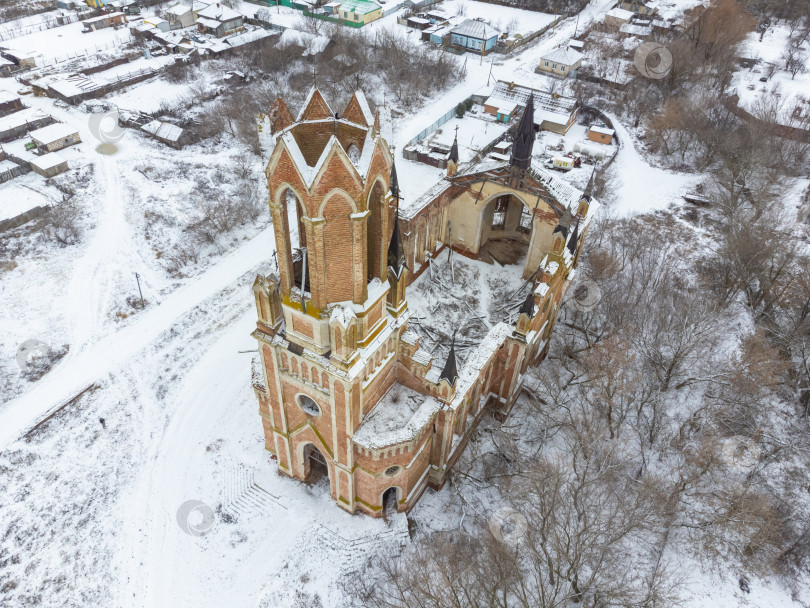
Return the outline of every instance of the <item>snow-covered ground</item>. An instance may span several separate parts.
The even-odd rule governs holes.
[[[131,41],[131,35],[128,28],[115,29],[111,27],[92,32],[84,33],[82,21],[50,29],[33,32],[27,35],[9,40],[3,43],[6,48],[41,55],[43,62],[48,64],[58,61],[63,61],[78,55],[90,55],[94,53],[119,47]]]
[[[758,31],[749,34],[740,51],[742,56],[757,61],[751,68],[741,68],[734,76],[732,85],[740,99],[739,105],[755,114],[761,100],[776,97],[781,104],[784,111],[789,117],[798,106],[803,117],[810,115],[810,71],[806,65],[804,70],[795,75],[786,71],[783,53],[787,50],[789,31],[787,25],[777,24],[767,29],[761,40]],[[810,61],[805,42],[802,53],[806,61]]]
[[[279,476],[263,445],[263,433],[250,383],[250,358],[257,345],[249,335],[255,320],[251,284],[256,272],[270,270],[274,244],[266,214],[208,247],[180,278],[167,272],[164,256],[183,242],[185,223],[196,213],[189,194],[196,179],[226,185],[239,164],[228,151],[198,144],[176,152],[129,130],[111,156],[98,149],[85,114],[78,109],[55,107],[51,100],[27,97],[25,102],[79,128],[83,142],[70,153],[93,177],[80,188],[84,237],[79,245],[60,248],[30,239],[12,260],[0,260],[0,374],[12,378],[0,404],[0,539],[0,605],[265,606],[316,605],[316,593],[325,606],[345,606],[339,586],[342,576],[357,567],[357,558],[399,545],[404,535],[402,517],[390,523],[342,513],[323,486],[310,486]],[[417,114],[400,117],[393,132],[403,196],[415,198],[435,183],[443,171],[403,160],[400,151],[415,135],[492,79],[515,80],[541,88],[547,78],[533,72],[542,55],[572,37],[576,19],[570,18],[513,55],[463,58],[467,70],[454,86],[426,101]],[[615,165],[621,184],[614,209],[621,214],[661,209],[676,201],[697,179],[649,166],[629,132],[616,121],[621,145]],[[58,55],[92,48],[126,34],[112,30],[77,35],[75,24],[16,39],[10,46]],[[40,381],[21,380],[14,358],[19,345],[30,338],[70,347],[69,353]],[[189,94],[189,87],[154,79],[111,97],[121,108],[150,110]],[[448,529],[456,524],[458,512],[448,491],[427,492],[411,516],[426,529]],[[57,193],[38,176],[31,174],[0,186],[0,197],[33,206]],[[729,587],[698,582],[690,606],[731,605]],[[202,502],[213,510],[213,526],[202,537],[187,533],[205,509],[191,514],[180,509],[189,499]],[[593,0],[579,17],[579,31],[612,7],[614,0]],[[756,596],[775,605],[792,605],[787,590],[773,589]],[[508,23],[507,8],[465,1],[469,17],[481,6]],[[138,271],[147,307],[142,312],[126,304],[137,293],[134,273]],[[13,79],[0,79],[0,90],[17,90]],[[251,171],[264,198],[259,166]],[[353,540],[358,552],[345,551],[345,542]]]

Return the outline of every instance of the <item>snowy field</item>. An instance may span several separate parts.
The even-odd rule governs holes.
[[[41,55],[45,63],[50,63],[56,61],[63,61],[78,55],[91,55],[95,52],[109,50],[128,44],[131,40],[131,35],[128,28],[115,29],[111,27],[87,33],[83,32],[83,25],[80,21],[48,30],[39,31],[4,42],[4,46],[10,49]]]
[[[437,7],[450,16],[457,15],[472,19],[484,19],[494,28],[501,32],[507,32],[511,35],[518,34],[525,36],[542,29],[554,20],[554,15],[504,6],[494,6],[490,4],[473,0],[445,0]]]
[[[235,176],[245,164],[236,150],[200,143],[177,151],[129,130],[111,155],[100,148],[81,109],[56,107],[52,100],[27,96],[24,102],[78,128],[84,142],[70,151],[83,235],[80,244],[59,248],[24,230],[14,241],[0,234],[0,570],[0,606],[40,606],[347,606],[340,584],[360,571],[363,559],[396,549],[408,534],[404,515],[388,522],[344,513],[329,497],[324,484],[309,486],[281,476],[267,453],[250,377],[255,311],[251,287],[256,272],[271,272],[274,243],[268,212],[188,254],[190,259],[179,266],[168,258],[188,246],[188,226],[194,222],[201,200],[190,195],[197,185],[235,197]],[[412,201],[430,188],[445,172],[402,159],[401,150],[417,133],[486,84],[489,76],[542,88],[546,78],[533,72],[541,55],[569,40],[576,23],[571,17],[517,53],[468,61],[464,78],[396,121],[393,140],[404,198]],[[616,120],[620,146],[614,165],[619,185],[612,212],[628,216],[678,205],[699,176],[674,173],[648,164],[632,134]],[[722,571],[703,577],[700,565],[685,556],[682,568],[690,589],[687,605],[699,608],[739,606],[797,607],[786,588],[753,580],[751,594],[742,596],[734,573]],[[127,33],[110,29],[83,35],[79,23],[14,39],[9,47],[40,52],[51,58],[123,42]],[[419,532],[458,529],[466,513],[450,485],[438,493],[429,489],[409,517]],[[194,83],[177,84],[152,79],[108,98],[122,108],[149,110],[190,97]],[[20,209],[58,200],[61,192],[34,173],[0,185],[0,218]],[[447,13],[494,19],[505,28],[515,20],[532,31],[544,26],[553,16],[465,0],[448,0],[438,6]],[[35,382],[24,378],[14,359],[20,344],[31,339],[70,349],[51,371]],[[187,501],[198,501],[212,512],[210,531],[201,536],[192,534],[202,512],[182,510]],[[612,8],[614,0],[593,0],[580,15],[579,30]],[[262,169],[257,159],[246,170],[260,200],[266,200]],[[423,311],[433,302],[426,289],[414,291],[414,307]],[[144,311],[132,304],[137,294],[136,271],[146,302]],[[510,422],[519,425],[528,412],[520,401]],[[587,167],[569,177],[581,188],[589,175]],[[15,91],[20,85],[12,79],[0,79],[0,90]],[[282,7],[281,18],[291,21],[301,13]],[[442,130],[443,143],[456,132],[450,122]],[[251,13],[261,7],[243,2],[242,12]],[[496,281],[490,267],[481,280]]]

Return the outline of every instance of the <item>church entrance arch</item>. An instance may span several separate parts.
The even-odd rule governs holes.
[[[384,514],[387,517],[397,513],[398,509],[399,491],[398,487],[390,487],[382,494],[382,502]]]
[[[311,443],[305,446],[303,452],[304,478],[306,482],[314,485],[320,483],[324,478],[329,484],[329,470],[327,462],[323,454]]]

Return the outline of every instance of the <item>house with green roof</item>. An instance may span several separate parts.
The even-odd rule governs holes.
[[[370,0],[347,0],[339,5],[338,10],[338,16],[345,24],[357,27],[364,25],[382,17],[382,6]]]

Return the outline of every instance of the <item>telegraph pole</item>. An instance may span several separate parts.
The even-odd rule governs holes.
[[[139,275],[136,271],[135,274],[136,280],[138,287],[141,307],[143,310],[144,306],[144,303],[140,284],[139,279]]]

